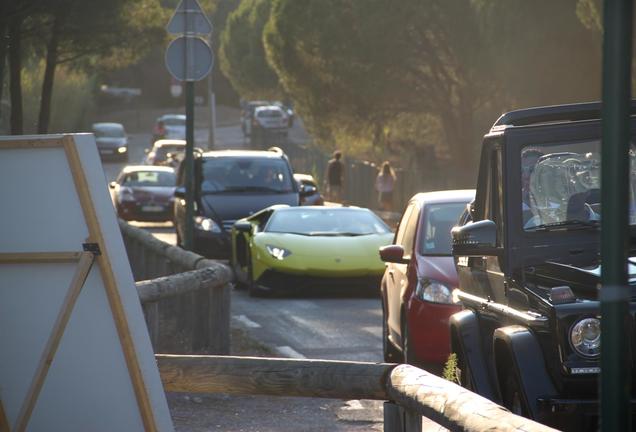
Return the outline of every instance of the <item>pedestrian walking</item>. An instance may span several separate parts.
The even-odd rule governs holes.
[[[387,211],[392,211],[393,205],[393,195],[396,179],[395,173],[391,166],[389,161],[384,161],[375,181],[375,188],[378,193],[378,201],[380,209]]]
[[[342,161],[342,155],[341,151],[337,150],[333,154],[333,158],[328,163],[325,177],[327,185],[327,194],[330,201],[337,202],[341,202],[343,197],[344,181],[344,165]]]

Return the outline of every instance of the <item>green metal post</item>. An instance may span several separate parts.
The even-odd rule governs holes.
[[[628,224],[629,144],[629,125],[631,81],[632,0],[604,0],[603,80],[603,97],[602,120],[603,132],[602,155],[602,204],[603,208],[601,240],[602,273],[601,306],[602,326],[601,379],[600,387],[601,401],[601,431],[631,431],[630,400],[631,371],[628,355],[630,340],[628,330],[629,293],[627,271],[629,228]]]
[[[185,174],[186,200],[185,217],[185,237],[183,240],[185,249],[189,250],[193,250],[194,212],[194,162],[193,158],[194,138],[194,81],[185,81],[186,129]]]

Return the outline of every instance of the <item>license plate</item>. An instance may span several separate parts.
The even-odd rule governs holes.
[[[98,151],[102,154],[113,154],[113,150],[109,149],[101,149]]]
[[[141,209],[142,211],[149,212],[159,212],[164,211],[164,207],[162,206],[142,206]]]

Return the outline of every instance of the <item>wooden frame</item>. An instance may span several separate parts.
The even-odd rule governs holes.
[[[9,141],[0,141],[0,149],[63,148],[72,176],[89,234],[85,242],[98,244],[101,254],[94,257],[100,271],[113,318],[144,428],[147,432],[157,431],[157,425],[127,320],[108,252],[103,246],[104,240],[100,224],[90,192],[87,179],[82,169],[80,157],[72,137],[67,136]],[[58,344],[70,315],[73,306],[90,268],[88,261],[93,262],[93,254],[89,252],[35,252],[33,253],[0,253],[0,264],[68,262],[79,261],[80,264],[74,278],[45,349],[17,420],[15,430],[20,431],[25,430],[33,408]],[[6,414],[0,410],[0,432],[2,432],[2,420],[6,418]]]
[[[44,349],[26,396],[20,409],[16,422],[15,430],[20,432],[25,430],[45,379],[49,370],[74,306],[94,261],[94,255],[89,252],[82,252],[79,261],[77,269],[61,307],[48,340]]]
[[[0,432],[10,432],[10,429],[8,421],[2,402],[1,398],[0,401]]]

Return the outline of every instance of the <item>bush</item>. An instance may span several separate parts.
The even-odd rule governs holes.
[[[447,380],[455,383],[461,386],[461,382],[458,375],[457,354],[455,353],[451,353],[448,358],[447,362],[445,364],[443,372],[443,377]]]

